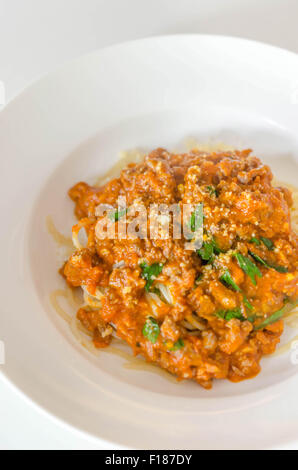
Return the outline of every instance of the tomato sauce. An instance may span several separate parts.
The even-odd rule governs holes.
[[[86,219],[87,245],[73,253],[63,267],[62,273],[71,287],[83,286],[90,295],[100,298],[101,308],[86,306],[80,309],[77,315],[83,326],[93,333],[95,347],[107,347],[111,340],[111,325],[115,335],[128,343],[135,354],[139,354],[182,379],[192,379],[205,388],[211,388],[213,379],[227,379],[236,382],[253,377],[259,373],[261,356],[273,353],[283,331],[282,311],[285,305],[296,303],[298,294],[298,239],[291,226],[290,209],[293,203],[290,191],[285,188],[272,187],[272,171],[248,150],[209,153],[196,151],[185,154],[173,154],[160,148],[147,155],[142,163],[129,165],[123,169],[120,176],[99,188],[80,182],[69,190],[69,195],[75,204],[75,214],[79,220]],[[202,248],[194,252],[185,249],[185,240],[170,236],[166,239],[138,238],[122,239],[116,235],[119,220],[115,220],[116,234],[114,239],[98,239],[96,235],[96,207],[104,202],[116,208],[118,196],[125,197],[129,206],[139,200],[148,210],[151,204],[204,204],[204,231]],[[126,222],[131,220],[127,211]]]

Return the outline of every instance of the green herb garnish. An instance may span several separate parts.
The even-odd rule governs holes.
[[[202,246],[197,252],[202,259],[202,260],[206,261],[210,261],[213,259],[214,255],[214,247],[212,243],[210,243],[204,242]]]
[[[268,248],[271,252],[274,248],[274,245],[272,241],[269,239],[265,237],[260,237],[260,239],[256,238],[257,237],[252,237],[249,242],[252,243],[253,243],[258,246],[260,246],[262,241],[262,243],[266,246],[267,250]]]
[[[248,300],[246,296],[244,294],[243,298],[243,302],[246,308],[250,310],[253,310],[253,306],[252,305]]]
[[[162,296],[160,289],[156,287],[154,287],[149,291],[159,296],[159,297],[163,297]]]
[[[212,238],[211,242],[213,246],[214,252],[214,253],[218,255],[219,254],[224,252],[219,248],[217,243],[215,239],[213,238]]]
[[[281,273],[285,273],[288,272],[288,268],[286,267],[273,264],[270,263],[265,261],[261,257],[254,253],[250,251],[249,250],[249,254],[257,261],[266,267],[270,269],[271,268]]]
[[[144,262],[144,263],[139,264],[142,270],[142,275],[141,273],[142,278],[146,280],[146,283],[145,288],[148,293],[154,281],[162,271],[163,267],[163,263],[155,263],[151,265],[151,266]]]
[[[238,292],[242,291],[241,290],[235,282],[232,277],[228,269],[226,269],[223,275],[220,276],[219,280],[224,284],[236,291]]]
[[[246,318],[242,313],[240,308],[234,308],[236,309],[228,310],[221,310],[215,313],[216,316],[225,320],[226,321],[228,321],[234,318],[238,319],[241,321],[248,321],[252,323],[255,319],[255,315],[250,316]]]
[[[243,315],[240,308],[234,308],[236,309],[228,310],[221,310],[215,313],[216,316],[225,320],[228,321],[234,318],[238,319],[242,321],[246,320],[246,319]]]
[[[270,268],[271,268],[277,271],[278,272],[282,273],[286,273],[288,272],[288,268],[283,266],[271,264],[268,264]]]
[[[179,338],[174,344],[172,348],[170,348],[171,351],[175,351],[180,350],[183,346],[184,348],[184,342],[182,338]]]
[[[203,276],[203,274],[200,274],[200,276],[199,274],[195,280],[195,285],[197,286],[200,281],[202,280]]]
[[[215,195],[215,197],[218,197],[218,192],[216,188],[214,186],[210,185],[205,188],[208,190],[208,191],[210,195],[211,196]]]
[[[142,331],[144,337],[145,336],[151,343],[155,344],[159,335],[160,331],[159,325],[158,324],[156,320],[152,317],[148,317]]]
[[[213,260],[214,256],[219,254],[223,252],[222,251],[218,246],[216,241],[213,237],[211,240],[207,242],[203,242],[203,243],[202,247],[198,250],[197,249],[197,254],[201,257],[203,261],[211,262]]]
[[[126,214],[128,209],[123,209],[121,210],[117,210],[113,212],[110,212],[109,215],[110,220],[117,222],[122,217]]]
[[[261,257],[254,253],[250,251],[249,252],[249,253],[256,261],[261,263],[263,265],[268,268],[270,267]]]
[[[265,328],[281,319],[286,313],[288,313],[297,306],[298,302],[298,301],[294,301],[296,302],[288,302],[280,309],[275,312],[261,323],[254,328],[255,330],[259,330]]]
[[[159,288],[154,286],[150,288],[150,293],[153,293],[157,295],[162,301],[162,302],[167,303],[168,303],[167,299],[164,296],[162,292]]]
[[[245,319],[251,323],[254,323],[255,319],[256,321],[257,316],[254,314],[249,316]]]
[[[219,318],[223,319],[227,321],[231,320],[232,318],[236,318],[241,320],[245,319],[244,318],[240,309],[241,308],[234,308],[236,309],[228,310],[221,310],[215,313],[215,315]]]
[[[257,275],[260,279],[262,276],[262,274],[256,265],[247,257],[239,253],[235,253],[234,256],[236,258],[238,263],[240,267],[250,278],[253,284],[256,285],[256,277]]]
[[[264,237],[260,237],[260,239],[267,248],[271,251],[274,249],[274,245],[272,241],[269,239]]]
[[[253,243],[258,246],[261,244],[260,240],[258,238],[254,237],[252,237],[249,242],[252,243]]]
[[[201,203],[196,206],[194,211],[191,213],[190,222],[190,229],[193,233],[194,232],[200,227],[202,227],[203,223],[203,204]]]

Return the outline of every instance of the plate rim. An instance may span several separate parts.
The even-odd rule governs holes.
[[[13,104],[29,91],[35,87],[39,83],[51,78],[82,59],[98,55],[106,51],[124,48],[130,45],[139,44],[164,39],[169,40],[172,38],[201,38],[232,41],[240,43],[248,43],[253,44],[258,47],[269,48],[273,51],[278,51],[283,54],[287,54],[292,57],[298,60],[298,55],[292,51],[261,42],[244,38],[223,35],[195,34],[175,34],[171,35],[159,35],[125,42],[111,45],[103,48],[98,49],[86,54],[83,54],[67,62],[35,80],[25,87],[6,104],[0,111],[1,118],[5,113]],[[0,378],[6,383],[20,396],[29,404],[59,424],[64,426],[73,431],[97,443],[102,443],[106,445],[115,444],[120,447],[122,443],[116,443],[116,441],[109,440],[95,435],[68,422],[45,407],[33,399],[8,376],[0,367]],[[124,446],[123,449],[128,449],[129,447]],[[293,440],[292,442],[297,442]]]

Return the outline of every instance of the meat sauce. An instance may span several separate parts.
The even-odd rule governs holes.
[[[73,287],[83,286],[91,296],[100,297],[100,308],[87,306],[79,309],[77,316],[85,329],[92,332],[95,346],[99,348],[107,347],[112,339],[111,326],[116,335],[130,345],[135,355],[140,354],[181,379],[192,379],[205,388],[211,388],[213,379],[228,379],[235,382],[254,377],[259,373],[261,356],[273,353],[283,331],[282,311],[286,304],[296,303],[298,294],[297,280],[298,254],[297,236],[291,228],[290,211],[292,199],[289,189],[272,187],[272,173],[250,150],[209,153],[194,151],[187,154],[174,154],[159,148],[147,155],[142,163],[129,165],[123,169],[120,176],[99,188],[80,182],[69,190],[69,195],[75,203],[75,213],[80,222],[78,227],[85,227],[88,237],[87,245],[72,254],[61,270],[68,284]],[[114,239],[99,239],[96,235],[96,207],[100,204],[110,204],[116,209],[119,196],[125,196],[128,206],[140,201],[148,210],[151,204],[203,204],[204,218],[203,247],[195,252],[185,249],[185,240],[169,237],[165,239],[141,238],[135,237],[123,239],[116,235],[119,220],[115,220],[116,232]],[[170,295],[165,297],[160,286],[164,286]],[[152,266],[154,273],[148,283]],[[128,224],[130,218],[129,211],[126,216]]]

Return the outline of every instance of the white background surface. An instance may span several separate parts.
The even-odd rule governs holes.
[[[30,83],[69,60],[96,49],[119,42],[153,35],[183,33],[202,33],[231,35],[249,38],[266,42],[298,52],[297,22],[298,18],[298,0],[149,0],[80,0],[0,0],[0,78],[6,85],[6,100],[11,99]],[[0,381],[0,449],[32,448],[37,449],[86,449],[107,448],[98,441],[83,437],[77,432],[58,424],[22,398],[6,384]],[[286,448],[298,448],[298,444],[292,444]]]

